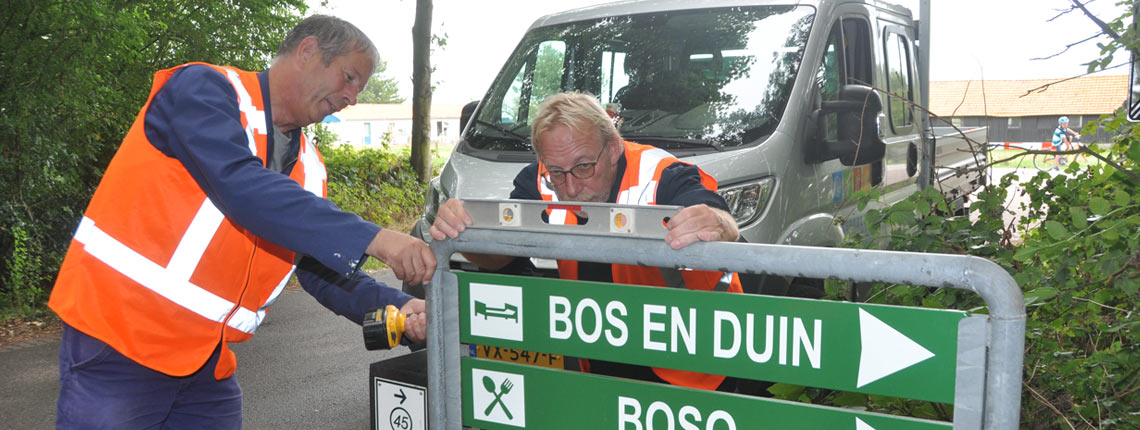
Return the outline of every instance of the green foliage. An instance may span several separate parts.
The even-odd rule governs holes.
[[[327,143],[337,141],[337,135],[321,124],[315,124],[306,131],[320,148],[328,171],[329,199],[341,209],[360,215],[364,219],[387,228],[403,232],[409,231],[421,213],[428,185],[417,180],[414,170],[410,164],[410,147],[402,147],[389,152],[389,137],[385,135],[379,149],[369,148],[358,150],[348,146],[331,146]],[[375,259],[368,259],[363,270],[373,271],[382,268],[384,264]],[[446,156],[435,156],[433,160],[433,171],[436,175],[446,160]]]
[[[1116,51],[1123,50],[1127,53],[1129,49],[1135,50],[1140,49],[1135,29],[1132,24],[1132,8],[1133,2],[1129,0],[1118,0],[1115,4],[1125,12],[1111,20],[1105,20],[1104,25],[1116,34],[1107,44],[1097,43],[1097,46],[1101,48],[1100,57],[1086,63],[1088,73],[1108,69],[1114,60]]]
[[[423,198],[428,186],[419,182],[415,173],[408,161],[408,156],[375,149],[354,149],[345,145],[322,148],[328,172],[329,199],[343,210],[357,214],[366,220],[385,227],[407,232],[422,209]]]
[[[0,315],[11,313],[18,315],[35,315],[37,311],[37,305],[46,301],[45,293],[42,286],[49,279],[41,272],[42,262],[41,256],[28,246],[29,233],[22,226],[15,226],[11,232],[14,239],[7,276],[2,279],[9,288],[4,293],[4,302],[13,304],[10,312],[0,312]]]
[[[1102,128],[1114,136],[1108,162],[1070,163],[1063,176],[1040,172],[1016,191],[1029,199],[1015,208],[1007,207],[1007,193],[1014,179],[1010,174],[981,191],[964,216],[947,216],[950,209],[938,193],[929,188],[892,207],[867,211],[868,234],[850,238],[845,246],[975,255],[988,258],[1009,271],[1023,291],[1028,315],[1022,386],[1021,428],[1140,428],[1140,321],[1136,311],[1140,302],[1140,168],[1140,127],[1126,121],[1123,110],[1085,127],[1085,133]],[[780,398],[947,420],[952,417],[945,405],[775,384],[771,391]],[[868,302],[986,312],[980,298],[965,292],[907,286],[874,284]],[[1109,67],[1117,50],[1140,48],[1129,10],[1105,25],[1118,34],[1101,49],[1101,57],[1088,63],[1089,72]],[[829,280],[827,290],[831,299],[846,299],[845,286]],[[860,195],[862,209],[879,197],[874,191]]]
[[[339,139],[339,136],[323,123],[316,123],[305,128],[305,133],[309,141],[310,141],[319,149],[324,151]],[[385,148],[387,148],[387,138],[383,142]]]
[[[1072,176],[1037,175],[1024,187],[1031,201],[1020,223],[1025,229],[1024,242],[1011,261],[1006,262],[1026,294],[1028,325],[1025,377],[1031,395],[1023,397],[1023,418],[1051,426],[1059,426],[1064,421],[1040,400],[1045,398],[1072,423],[1091,422],[1090,427],[1138,427],[1140,423],[1135,406],[1140,404],[1140,375],[1136,364],[1140,358],[1140,316],[1136,315],[1140,273],[1140,190],[1135,182],[1110,167],[1101,167],[1078,172],[1071,168]],[[1137,159],[1123,163],[1133,168]]]
[[[227,64],[254,70],[266,67],[278,44],[307,7],[301,0],[274,0],[235,2],[170,1],[166,2],[47,1],[15,0],[6,3],[4,20],[0,20],[0,184],[0,244],[0,309],[22,312],[41,308],[74,229],[103,171],[148,94],[153,73],[191,60]]]
[[[399,95],[399,91],[398,84],[395,78],[385,77],[383,75],[387,68],[387,63],[381,59],[377,65],[373,75],[369,77],[368,83],[358,96],[358,103],[403,103],[406,99]]]
[[[895,205],[866,211],[867,234],[851,236],[845,246],[972,255],[987,258],[1004,267],[1024,290],[1028,316],[1021,417],[1025,428],[1050,428],[1136,428],[1140,423],[1136,408],[1140,400],[1140,316],[1135,312],[1140,302],[1140,185],[1132,178],[1108,164],[1070,165],[1065,176],[1040,172],[1017,190],[1029,199],[1021,208],[1010,208],[1006,202],[1015,175],[1009,175],[983,189],[964,215],[954,217],[948,203],[936,189],[928,188]],[[961,309],[985,314],[984,303],[977,295],[958,290],[880,284],[873,286],[867,302],[923,307]],[[803,392],[777,386],[780,394],[795,395],[787,398],[848,406],[856,404],[878,411],[950,419],[947,405],[818,390]],[[1111,156],[1133,172],[1140,158],[1140,130],[1116,117],[1104,120],[1101,125],[1119,134]],[[831,282],[828,291],[832,299],[846,299],[846,291]],[[863,209],[880,196],[872,190],[859,196]]]

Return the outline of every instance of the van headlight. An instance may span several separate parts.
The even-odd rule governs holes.
[[[445,202],[447,198],[443,192],[439,181],[439,177],[435,177],[430,182],[429,190],[424,202],[423,220],[429,225],[433,223],[437,214],[438,208]]]
[[[765,210],[775,186],[775,177],[768,176],[754,181],[721,188],[717,191],[728,203],[729,211],[739,226],[743,226],[756,220]]]

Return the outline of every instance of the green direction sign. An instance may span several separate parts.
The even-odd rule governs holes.
[[[601,283],[459,272],[461,341],[473,343],[675,369],[720,374],[745,378],[948,403],[953,403],[958,324],[967,312],[710,292]]]
[[[730,430],[751,428],[798,429],[907,430],[952,429],[949,423],[855,411],[851,410],[635,381],[472,358],[461,358],[463,424],[479,428],[494,429],[532,428],[547,429],[563,428],[612,429],[687,429]]]

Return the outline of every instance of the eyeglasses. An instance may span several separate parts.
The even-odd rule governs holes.
[[[568,170],[548,170],[541,175],[550,186],[558,186],[565,183],[567,172],[579,179],[587,179],[591,177],[595,174],[595,168],[603,153],[605,153],[605,144],[594,161],[581,163],[574,166]]]

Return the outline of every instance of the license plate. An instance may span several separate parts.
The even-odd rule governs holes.
[[[475,351],[475,357],[508,362],[533,365],[562,370],[564,367],[564,359],[562,355],[537,352],[483,345],[470,345]]]

